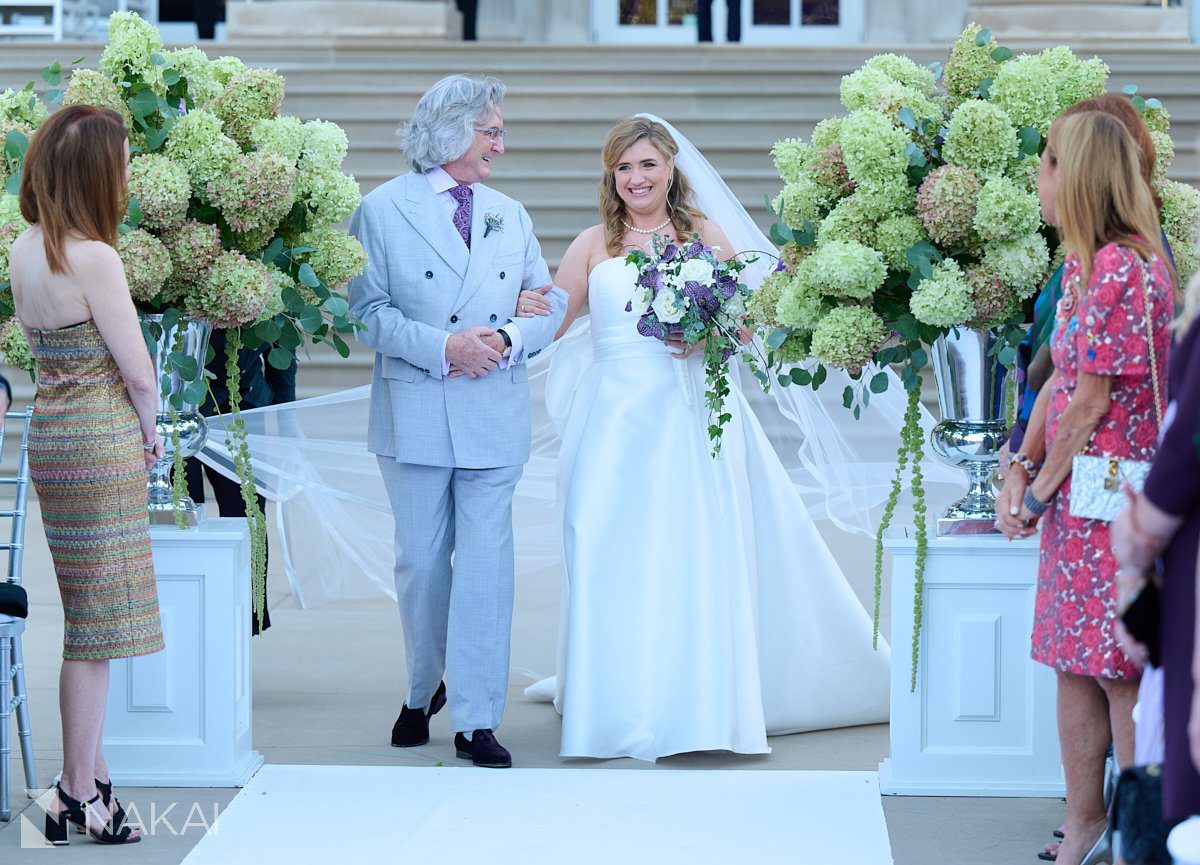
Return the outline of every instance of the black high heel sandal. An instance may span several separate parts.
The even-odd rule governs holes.
[[[126,813],[121,803],[113,798],[113,785],[111,781],[105,783],[96,778],[95,782],[96,788],[101,797],[101,802],[105,809],[109,811],[111,802],[116,801],[116,810],[111,812],[111,821],[114,826],[122,826],[126,819]],[[77,825],[76,830],[77,834],[86,834],[85,828]]]
[[[62,790],[61,785],[56,785],[57,795],[64,808],[56,815],[46,812],[44,833],[47,843],[54,846],[65,846],[69,844],[69,834],[67,824],[71,823],[88,834],[97,842],[103,844],[115,844],[136,843],[141,840],[141,836],[134,836],[132,827],[126,825],[114,815],[111,820],[103,825],[98,833],[87,829],[87,810],[89,806],[101,801],[102,795],[99,791],[94,797],[84,802],[73,799]],[[111,783],[109,789],[111,794]]]

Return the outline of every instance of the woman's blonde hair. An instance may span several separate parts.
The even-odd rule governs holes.
[[[68,233],[115,246],[120,222],[126,209],[128,194],[125,173],[127,131],[121,116],[114,111],[85,105],[73,105],[61,109],[45,120],[32,136],[25,158],[19,193],[19,206],[26,221],[41,226],[46,257],[52,274],[69,271],[65,248]]]
[[[1059,234],[1068,249],[1077,253],[1081,267],[1081,287],[1086,290],[1095,253],[1103,246],[1114,242],[1133,250],[1145,261],[1155,254],[1169,271],[1174,285],[1175,274],[1164,251],[1159,216],[1150,187],[1143,178],[1140,149],[1123,123],[1109,114],[1095,110],[1060,117],[1052,124],[1048,137],[1048,148],[1058,164],[1058,183],[1056,201]]]
[[[602,149],[602,159],[604,174],[599,186],[599,199],[607,250],[610,255],[620,255],[624,250],[622,240],[627,231],[623,223],[627,216],[625,205],[617,190],[615,171],[622,154],[640,140],[648,140],[673,167],[667,194],[667,209],[678,240],[685,240],[702,229],[706,216],[693,205],[693,193],[689,181],[674,162],[679,146],[663,125],[645,118],[631,117],[619,121],[609,132]]]

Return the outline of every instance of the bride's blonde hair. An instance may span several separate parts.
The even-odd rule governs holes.
[[[599,189],[599,199],[607,250],[610,255],[619,256],[625,251],[622,241],[626,231],[623,223],[627,216],[625,205],[617,190],[615,172],[622,154],[640,140],[648,140],[673,167],[667,194],[667,210],[678,240],[685,240],[701,230],[706,217],[693,203],[693,192],[687,178],[674,162],[680,148],[664,126],[647,118],[631,117],[619,121],[609,132],[602,149],[602,161],[604,172]]]

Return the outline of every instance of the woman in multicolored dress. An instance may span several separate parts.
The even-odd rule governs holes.
[[[1043,521],[1031,657],[1057,670],[1059,731],[1067,792],[1066,834],[1056,859],[1062,865],[1109,861],[1103,790],[1104,754],[1112,743],[1119,766],[1130,765],[1133,751],[1133,713],[1139,668],[1124,655],[1115,638],[1116,568],[1107,523],[1071,514],[1072,458],[1082,451],[1144,462],[1153,458],[1167,385],[1168,326],[1173,314],[1174,274],[1162,247],[1159,219],[1152,193],[1142,176],[1138,144],[1119,120],[1096,111],[1058,118],[1050,131],[1037,182],[1045,221],[1056,225],[1068,251],[1051,350],[1056,370],[1035,403],[1022,454],[1017,454],[997,503],[997,525],[1009,538],[1029,536]]]
[[[29,433],[29,462],[63,603],[65,632],[60,688],[64,762],[54,804],[46,810],[46,838],[52,844],[67,844],[70,822],[105,844],[140,841],[114,796],[101,748],[111,660],[161,651],[163,644],[147,517],[147,470],[164,452],[156,431],[156,381],[115,243],[127,200],[129,148],[124,122],[116,112],[76,104],[54,114],[36,131],[26,156],[20,192],[20,210],[30,226],[12,245],[10,272],[15,307],[38,365],[38,388]]]

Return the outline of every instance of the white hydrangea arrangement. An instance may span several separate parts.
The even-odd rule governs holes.
[[[771,231],[786,267],[769,278],[749,304],[777,368],[809,357],[819,362],[815,371],[794,368],[778,382],[819,387],[827,364],[847,370],[855,381],[842,396],[855,415],[889,384],[881,366],[899,363],[909,404],[892,491],[877,538],[877,624],[883,537],[902,487],[902,470],[909,469],[918,517],[918,598],[925,540],[920,465],[924,444],[918,425],[921,370],[929,361],[925,346],[953,328],[992,329],[1000,338],[1000,361],[1011,367],[1021,337],[1025,302],[1037,294],[1057,261],[1058,236],[1043,223],[1035,185],[1039,159],[1051,123],[1064,109],[1106,91],[1109,69],[1099,58],[1080,59],[1064,46],[1018,57],[996,43],[989,31],[971,24],[954,44],[947,64],[924,67],[896,54],[877,55],[842,80],[840,94],[847,116],[821,121],[807,141],[794,137],[777,142],[772,153],[784,187],[771,204],[779,219]],[[1157,152],[1156,187],[1163,200],[1163,224],[1183,280],[1197,268],[1193,239],[1200,213],[1200,192],[1164,177],[1174,150],[1168,131],[1169,116],[1158,100],[1145,99],[1129,86],[1125,90],[1151,129]],[[918,643],[913,643],[914,677]]]
[[[132,154],[129,207],[118,245],[138,310],[163,315],[167,327],[188,316],[228,330],[227,349],[232,358],[241,347],[262,348],[272,364],[285,369],[305,342],[329,344],[345,358],[350,349],[342,335],[354,331],[346,299],[336,291],[365,268],[366,254],[358,241],[336,227],[362,200],[356,180],[341,170],[347,150],[347,136],[334,124],[279,115],[286,83],[273,69],[250,69],[233,56],[210,60],[198,47],[166,51],[157,29],[133,13],[115,13],[109,18],[108,41],[96,69],[76,68],[62,90],[63,68],[57,61],[43,69],[43,78],[52,89],[41,100],[32,88],[0,92],[0,324],[13,315],[7,269],[10,244],[25,226],[16,207],[22,161],[30,139],[54,103],[93,105],[118,111],[128,126]],[[255,572],[261,579],[264,527],[245,458],[243,487],[255,536]],[[202,401],[209,386],[200,369],[174,369],[190,385],[173,399],[177,408]],[[0,342],[9,359],[27,360],[11,327]],[[237,363],[228,364],[230,394],[239,392]],[[244,452],[244,429],[235,418],[235,438]],[[148,337],[159,337],[159,325],[145,321]]]

